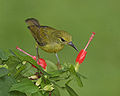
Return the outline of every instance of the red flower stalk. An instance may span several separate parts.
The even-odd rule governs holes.
[[[40,58],[39,58],[37,62],[37,64],[44,68],[45,70],[47,65],[44,59]],[[31,57],[36,61],[36,56],[33,56],[29,54],[23,50],[21,49],[17,46],[16,49],[17,49],[27,55]],[[33,65],[32,65],[35,69],[37,67]]]
[[[78,55],[76,59],[76,61],[77,65],[76,66],[75,68],[77,71],[78,67],[77,66],[80,66],[78,64],[81,64],[84,60],[86,56],[87,52],[86,50],[88,46],[93,38],[95,34],[95,32],[92,32],[92,34],[87,44],[84,49],[81,50]]]

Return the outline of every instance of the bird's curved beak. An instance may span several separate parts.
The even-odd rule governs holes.
[[[71,46],[75,49],[75,50],[79,52],[77,48],[76,48],[72,42],[72,41],[67,44]]]

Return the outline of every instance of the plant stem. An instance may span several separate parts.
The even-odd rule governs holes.
[[[75,71],[78,72],[79,70],[79,66],[81,65],[77,62],[75,67]]]
[[[49,93],[49,96],[51,96],[51,90]]]

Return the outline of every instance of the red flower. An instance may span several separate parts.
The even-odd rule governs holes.
[[[80,64],[83,62],[87,53],[83,48],[79,53],[76,59],[76,63],[77,62]]]
[[[45,69],[46,69],[47,64],[46,63],[44,59],[40,58],[39,59],[37,62],[38,66],[39,65]],[[36,56],[31,57],[36,61]],[[35,69],[36,67],[37,66],[32,65]]]
[[[81,50],[78,55],[76,59],[76,63],[77,63],[81,64],[84,60],[86,56],[87,52],[86,50],[89,44],[93,38],[95,34],[95,32],[91,32],[93,33],[90,38],[87,44],[84,49]]]
[[[40,58],[39,59],[37,62],[37,64],[44,68],[45,70],[47,65],[44,59]],[[36,56],[33,56],[24,51],[17,46],[16,49],[17,49],[27,55],[31,57],[36,61]],[[35,69],[37,67],[33,65],[32,65]]]

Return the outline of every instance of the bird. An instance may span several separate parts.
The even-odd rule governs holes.
[[[72,36],[67,32],[63,30],[58,30],[49,26],[45,26],[41,25],[40,24],[38,20],[34,18],[29,18],[25,20],[26,24],[27,22],[28,28],[32,34],[32,36],[33,36],[35,40],[37,45],[36,47],[37,53],[37,57],[39,58],[38,48],[40,48],[45,51],[49,53],[55,53],[56,57],[57,57],[58,65],[58,69],[60,69],[60,61],[58,57],[57,53],[64,48],[64,45],[68,45],[72,47],[77,51],[78,51],[78,50],[72,42]]]

